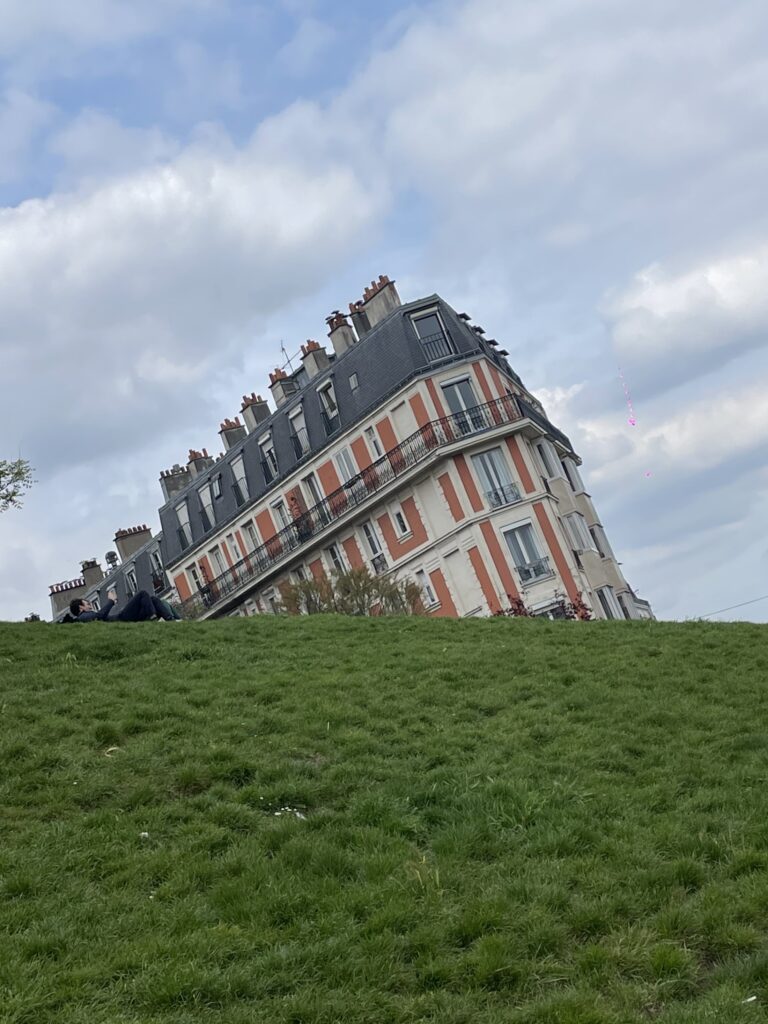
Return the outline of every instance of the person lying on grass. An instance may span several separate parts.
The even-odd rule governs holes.
[[[146,621],[156,618],[160,620],[173,621],[180,618],[169,604],[143,590],[138,591],[128,602],[122,610],[114,616],[109,616],[117,600],[116,590],[110,590],[107,595],[108,599],[103,608],[97,610],[89,600],[73,599],[70,603],[70,614],[64,621],[71,622],[114,621],[131,622]]]

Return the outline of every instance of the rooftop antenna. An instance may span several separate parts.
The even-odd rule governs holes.
[[[281,339],[280,344],[281,351],[285,359],[285,362],[282,367],[289,366],[291,373],[293,373],[293,367],[289,356],[285,348],[283,339]]]

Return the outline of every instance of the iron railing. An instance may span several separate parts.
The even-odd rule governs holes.
[[[512,483],[486,492],[486,496],[488,503],[491,508],[497,508],[517,502],[521,500],[520,491],[516,484]]]
[[[386,558],[383,553],[379,553],[371,558],[371,564],[375,574],[380,575],[386,572],[388,568],[388,564]]]
[[[518,567],[517,568],[520,577],[523,582],[529,582],[549,576],[553,574],[550,566],[548,557],[543,557],[535,561]]]
[[[294,452],[297,460],[301,460],[310,450],[309,438],[305,429],[299,431],[290,433],[290,437]]]
[[[509,395],[468,410],[429,422],[320,502],[297,516],[291,523],[219,576],[205,584],[198,593],[182,602],[182,612],[185,617],[194,618],[221,601],[247,583],[256,579],[282,561],[291,553],[377,493],[429,456],[438,448],[449,445],[470,434],[490,430],[523,418],[517,398]]]
[[[439,332],[419,339],[425,353],[430,362],[456,354],[456,351],[450,339],[446,337],[443,333]]]

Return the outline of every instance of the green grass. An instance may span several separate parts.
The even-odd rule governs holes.
[[[16,1024],[180,1024],[186,1022],[305,1024],[597,1024],[739,1022],[768,1020],[768,648],[766,627],[747,625],[327,618],[263,618],[177,625],[0,625],[0,1021]]]

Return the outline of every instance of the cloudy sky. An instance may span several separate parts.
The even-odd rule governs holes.
[[[326,313],[358,297],[370,278],[387,272],[406,300],[437,291],[503,343],[515,368],[577,445],[594,500],[631,583],[664,619],[696,616],[768,594],[768,344],[768,51],[768,8],[763,0],[647,0],[639,5],[611,0],[444,0],[438,3],[347,0],[0,0],[0,458],[28,457],[39,480],[23,507],[0,516],[0,619],[49,613],[48,584],[78,575],[80,561],[111,549],[115,529],[157,520],[159,470],[185,460],[189,447],[218,449],[218,422],[238,411],[242,393],[265,390],[268,369],[309,337],[323,338]],[[724,615],[767,621],[768,600]],[[619,367],[638,421],[631,427]]]

